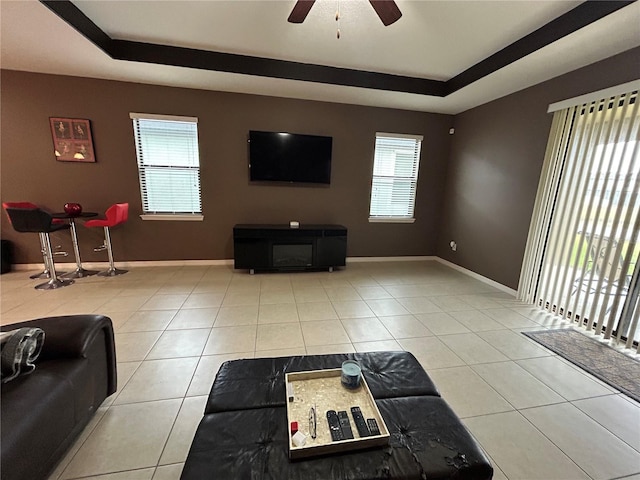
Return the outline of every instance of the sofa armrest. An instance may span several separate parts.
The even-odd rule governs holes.
[[[111,319],[103,315],[85,314],[41,318],[3,326],[0,330],[5,331],[26,327],[42,329],[45,333],[45,338],[42,350],[36,364],[47,360],[69,358],[87,358],[92,348],[102,348],[106,350],[108,366],[109,390],[112,394],[116,388],[116,364],[114,335]],[[103,345],[93,345],[97,341],[103,342]]]

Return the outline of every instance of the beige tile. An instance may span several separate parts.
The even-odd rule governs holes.
[[[221,304],[224,297],[224,293],[191,293],[182,306],[183,309],[202,308],[206,308],[219,307]]]
[[[487,331],[478,333],[479,336],[506,355],[511,359],[515,360],[552,355],[552,352],[540,346],[528,338],[521,334],[510,330],[498,330],[496,331]]]
[[[291,348],[304,347],[304,343],[301,329],[299,323],[288,323],[284,324],[274,324],[258,325],[257,330],[256,346],[255,351],[264,350],[287,349]]]
[[[424,337],[433,335],[427,328],[412,315],[403,315],[401,316],[389,316],[380,318],[380,320],[391,334],[397,339],[405,338]]]
[[[137,310],[148,301],[150,297],[146,295],[142,296],[137,296],[117,297],[104,303],[104,304],[100,306],[100,309],[104,311],[135,311]]]
[[[157,294],[152,297],[140,307],[140,310],[176,310],[180,309],[188,297],[188,294]]]
[[[118,362],[128,362],[132,361],[143,360],[152,348],[161,335],[162,331],[155,331],[151,332],[142,332],[120,333],[115,333],[116,358]]]
[[[320,287],[315,287],[295,288],[294,284],[294,295],[296,303],[319,302],[328,302],[329,298],[326,293],[324,288]]]
[[[171,322],[167,327],[167,330],[189,329],[200,328],[210,328],[214,325],[219,309],[214,307],[209,308],[183,308],[178,311]]]
[[[76,298],[56,308],[51,310],[50,315],[68,315],[85,314],[88,312],[93,312],[100,309],[102,306],[113,298],[112,296],[90,296],[92,297]]]
[[[95,476],[83,477],[82,480],[152,480],[156,468],[151,468],[147,468],[127,471]]]
[[[416,314],[415,317],[435,335],[442,335],[462,333],[469,333],[469,330],[463,325],[447,313],[442,312],[440,313],[434,313]]]
[[[205,346],[203,354],[208,355],[245,352],[251,351],[255,351],[257,326],[251,325],[249,326],[214,327]]]
[[[474,333],[444,335],[439,337],[451,350],[469,365],[474,364],[507,361],[509,359],[488,343]]]
[[[547,357],[537,358],[517,361],[517,363],[531,374],[568,400],[573,400],[611,394],[614,390],[602,384],[586,374],[580,369],[568,364],[557,356],[551,356]]]
[[[203,417],[207,396],[202,396],[185,398],[180,409],[177,417],[170,434],[159,462],[160,465],[179,463],[185,461],[198,425]]]
[[[181,474],[185,463],[180,463],[178,464],[166,465],[162,465],[157,467],[152,480],[180,480]]]
[[[244,306],[249,305],[253,305],[258,306],[260,298],[259,286],[255,291],[235,291],[230,288],[225,295],[222,305],[223,307]]]
[[[259,306],[258,323],[262,324],[269,323],[284,323],[299,322],[297,307],[294,303],[285,303],[281,304],[264,304]]]
[[[139,311],[132,314],[127,321],[122,324],[118,329],[118,333],[130,332],[153,331],[160,331],[164,330],[176,314],[176,310],[159,310],[157,311]]]
[[[284,292],[286,291],[293,292],[290,276],[286,274],[282,273],[277,273],[279,274],[265,276],[261,278],[261,293],[266,292]]]
[[[342,323],[352,343],[359,342],[364,342],[382,340],[393,340],[393,337],[380,320],[374,317],[369,318],[353,318],[341,320]]]
[[[147,356],[147,360],[168,358],[185,357],[196,357],[201,355],[210,333],[212,329],[184,329],[182,330],[168,330],[163,333]]]
[[[251,358],[255,357],[253,351],[249,352],[243,352],[204,356],[200,357],[196,370],[188,389],[187,396],[196,396],[209,394],[216,375],[220,367],[224,362],[237,359]]]
[[[468,366],[429,370],[429,375],[436,385],[442,396],[458,415],[463,418],[502,412],[514,410],[512,406]]]
[[[215,321],[214,326],[217,327],[238,326],[245,325],[257,325],[259,308],[258,304],[252,305],[226,306],[221,307]]]
[[[272,358],[281,357],[298,356],[302,356],[306,355],[306,351],[304,347],[297,347],[295,348],[285,348],[269,350],[257,350],[255,353],[255,358]]]
[[[195,286],[195,282],[186,282],[174,283],[175,281],[169,283],[162,286],[157,290],[156,294],[163,295],[172,294],[190,294],[193,290]]]
[[[355,288],[351,286],[344,286],[325,287],[326,294],[332,302],[353,301],[362,300],[362,299]]]
[[[342,302],[331,302],[337,314],[340,319],[357,318],[373,317],[375,316],[373,312],[364,301],[346,301]]]
[[[62,478],[67,479],[151,467],[156,466],[182,402],[180,399],[176,399],[117,406],[110,407],[63,473]]]
[[[436,337],[422,337],[424,338],[404,339],[397,340],[403,349],[412,353],[418,360],[423,367],[428,371],[432,369],[460,366],[464,366],[464,361],[461,359],[442,342]]]
[[[473,309],[473,307],[463,300],[462,300],[460,296],[436,296],[429,299],[443,311],[448,312],[460,311]]]
[[[313,302],[311,303],[298,303],[297,307],[299,318],[301,322],[319,320],[326,320],[339,319],[331,303],[329,302]]]
[[[342,324],[339,320],[327,320],[325,321],[305,322],[301,323],[301,327],[306,347],[313,346],[335,344],[346,344],[350,343],[350,339]]]
[[[295,300],[292,289],[282,291],[280,290],[266,290],[262,289],[260,295],[259,301],[260,305],[282,304],[294,304]]]
[[[492,330],[504,330],[506,327],[500,323],[494,320],[478,310],[465,310],[467,311],[450,312],[449,315],[455,319],[461,324],[471,331],[476,332]]]
[[[599,480],[622,477],[636,473],[640,470],[640,452],[633,449],[571,404],[561,404],[523,410],[521,413],[531,422],[547,437],[594,479]],[[572,428],[566,428],[567,423]],[[593,448],[598,445],[602,448]]]
[[[222,294],[223,296],[226,292],[228,287],[228,282],[224,280],[215,280],[209,281],[204,279],[197,284],[191,294],[191,295],[200,294],[213,294],[217,295]]]
[[[509,362],[474,365],[471,367],[477,373],[502,396],[516,408],[518,409],[564,402],[565,400],[552,390],[514,362]]]
[[[392,298],[391,294],[386,291],[383,287],[376,285],[360,285],[355,287],[358,294],[361,298],[365,300],[372,299],[377,299]]]
[[[120,405],[128,403],[143,402],[158,400],[184,397],[187,391],[198,362],[198,357],[155,360],[150,360],[143,362],[115,400],[113,405]]]
[[[500,308],[503,306],[501,304],[486,295],[482,294],[470,294],[468,295],[458,295],[457,297],[472,307],[478,309],[496,308]]]
[[[413,314],[442,312],[442,309],[434,303],[427,297],[407,297],[405,298],[398,298],[398,302],[411,313]]]
[[[611,432],[624,441],[636,450],[640,452],[640,435],[637,428],[640,424],[640,405],[628,401],[620,395],[608,395],[606,396],[574,401],[574,405]]]
[[[585,473],[545,436],[517,412],[507,412],[493,415],[487,415],[464,419],[464,422],[473,435],[510,480],[589,480],[589,476]]]
[[[375,341],[353,343],[354,348],[358,352],[365,352],[388,351],[402,351],[403,349],[396,340],[381,340]]]
[[[372,311],[379,317],[401,315],[408,315],[409,311],[404,307],[395,299],[391,298],[392,299],[371,299],[366,301],[367,304]]]
[[[489,309],[483,310],[483,313],[500,323],[509,328],[539,327],[539,324],[529,319],[510,309],[502,308],[504,309]]]
[[[323,355],[327,354],[350,353],[355,353],[355,349],[351,343],[345,343],[347,344],[327,345],[307,346],[306,351],[308,355]]]
[[[385,285],[384,288],[389,293],[395,298],[418,297],[424,296],[425,289],[423,285]]]

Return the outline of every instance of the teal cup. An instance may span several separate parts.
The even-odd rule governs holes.
[[[341,382],[346,388],[353,389],[357,388],[360,384],[361,376],[362,375],[360,366],[357,361],[352,360],[348,360],[342,363],[341,378]]]

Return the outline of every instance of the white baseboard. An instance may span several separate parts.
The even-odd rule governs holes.
[[[451,262],[440,257],[436,257],[436,261],[467,275],[473,278],[491,286],[495,288],[516,297],[517,291],[513,289],[465,268]]]
[[[516,296],[517,291],[497,282],[451,262],[436,256],[399,256],[397,257],[347,257],[346,264],[361,263],[389,262],[430,261],[436,261],[506,293]],[[116,262],[116,266],[121,268],[144,267],[200,266],[233,266],[235,260],[231,259],[223,259],[219,260],[176,260],[154,261],[128,261]],[[43,264],[14,264],[11,268],[15,271],[25,271],[43,269]],[[109,266],[108,262],[83,262],[83,267],[87,269],[97,269],[106,270]],[[60,263],[56,262],[56,268],[62,270],[72,270],[76,268],[76,263]]]
[[[418,261],[422,261],[435,260],[438,258],[434,256],[400,256],[396,257],[347,257],[346,260],[347,263],[357,263],[380,262],[399,262]]]
[[[162,267],[185,266],[215,266],[234,265],[233,259],[223,259],[221,260],[176,260],[154,261],[119,261],[115,262],[116,268],[149,267]],[[14,271],[25,271],[43,269],[43,264],[15,264],[11,266]],[[83,262],[82,265],[84,269],[101,269],[106,270],[109,266],[109,262]],[[77,267],[75,263],[66,263],[56,262],[56,270],[73,270]]]

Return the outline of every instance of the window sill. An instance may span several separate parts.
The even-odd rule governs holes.
[[[142,220],[163,221],[203,221],[204,217],[202,214],[144,214],[139,216]]]
[[[369,223],[414,223],[416,218],[389,217],[369,217]]]

